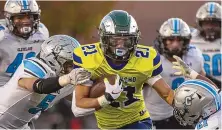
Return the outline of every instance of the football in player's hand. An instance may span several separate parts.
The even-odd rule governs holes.
[[[104,77],[107,78],[107,79],[111,85],[114,85],[115,83],[116,75],[109,75],[107,76],[101,77],[101,78],[97,80],[97,81],[93,87],[91,87],[89,95],[90,98],[96,98],[102,96],[105,92],[105,90]]]

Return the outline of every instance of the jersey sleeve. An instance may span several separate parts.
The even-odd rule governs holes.
[[[2,70],[7,70],[8,66],[9,66],[10,58],[10,52],[7,51],[7,47],[4,46],[5,42],[4,37],[5,39],[6,33],[6,29],[8,32],[8,29],[5,24],[5,20],[4,19],[0,19],[0,47],[1,45],[0,52],[0,65]]]
[[[192,37],[194,37],[198,36],[200,32],[198,32],[200,31],[193,27],[190,27],[190,29]]]
[[[49,32],[46,26],[42,23],[40,23],[39,26],[39,31],[43,33],[46,38],[49,38]]]
[[[195,64],[199,66],[197,66],[195,71],[197,71],[199,73],[203,71],[204,71],[204,59],[202,53],[199,48],[198,48],[194,45],[190,45],[189,47],[189,51],[192,52],[188,55],[191,55],[195,60],[197,64]]]
[[[157,76],[158,75],[163,71],[162,64],[160,56],[159,52],[158,54],[155,50],[152,51],[155,51],[155,57],[153,59],[153,68],[150,78],[153,77]]]
[[[196,48],[197,52],[197,56],[200,58],[200,62],[202,69],[204,66],[204,60],[203,55],[199,48]]]
[[[220,111],[212,115],[208,118],[203,120],[198,123],[197,124],[195,128],[195,130],[214,130],[221,129],[221,124],[220,126],[221,122],[221,118],[220,120],[221,114],[220,116]]]
[[[160,75],[163,70],[162,65],[160,54],[154,50],[152,47],[150,50],[150,58],[152,58],[152,62],[151,62],[153,67],[149,77],[148,78],[146,82],[147,83],[151,86],[157,81],[162,78]]]
[[[81,52],[82,54],[80,47],[78,47],[74,49],[73,54],[73,61],[74,69],[77,68],[84,68],[83,63],[81,56]]]
[[[200,49],[196,48],[197,52],[197,56],[199,57],[200,61],[200,69],[201,67],[204,72],[204,60],[202,52],[201,53]]]
[[[41,64],[34,60],[29,59],[27,60],[23,60],[23,63],[21,64],[23,67],[24,72],[23,73],[20,77],[21,78],[32,77],[43,78],[47,75],[47,71],[46,70]]]
[[[0,21],[0,42],[4,39],[5,33],[4,32],[6,28],[3,24],[2,25]]]
[[[90,54],[91,55],[87,55],[83,52],[82,47],[83,47],[85,46],[81,46],[76,48],[75,48],[73,52],[73,60],[74,68],[83,68],[89,71],[90,73],[91,71],[91,79],[94,80],[98,77],[95,72],[95,68],[96,69],[98,65],[96,64],[98,64],[96,60],[96,57]]]

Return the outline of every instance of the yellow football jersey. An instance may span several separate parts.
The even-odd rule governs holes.
[[[137,48],[135,52],[131,57],[127,64],[122,68],[118,68],[114,69],[111,64],[108,63],[103,53],[99,42],[94,44],[84,45],[80,47],[75,49],[73,55],[74,63],[77,67],[81,67],[87,69],[92,73],[92,79],[95,80],[104,75],[115,74],[119,74],[123,82],[123,91],[118,99],[114,102],[107,106],[95,112],[99,128],[104,129],[108,129],[119,128],[137,121],[142,120],[149,117],[149,113],[146,109],[142,93],[142,89],[143,85],[150,77],[158,75],[162,72],[162,67],[160,57],[155,50],[151,47],[141,45],[137,45]]]

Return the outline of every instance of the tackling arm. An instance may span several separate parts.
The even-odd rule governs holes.
[[[195,71],[190,68],[180,57],[174,56],[173,56],[176,60],[176,62],[173,62],[173,68],[179,71],[174,73],[176,75],[182,75],[189,78],[194,79],[200,79],[206,81],[215,86],[218,88],[214,83],[215,82],[213,82],[209,79],[201,74],[199,74]],[[203,71],[202,73],[204,73]]]
[[[47,94],[58,91],[58,90],[67,85],[70,84],[76,85],[77,84],[82,84],[91,85],[90,79],[90,73],[82,68],[76,68],[78,69],[73,69],[70,73],[59,77],[60,76],[54,77],[50,77],[45,79],[43,78],[31,77],[33,78],[20,78],[18,82],[18,85],[21,87],[26,89],[30,91],[33,91],[40,94]]]
[[[58,91],[60,89],[64,86],[68,85],[70,82],[70,81],[66,79],[64,81],[64,77],[53,77],[45,78],[47,79],[32,77],[34,78],[23,78],[19,79],[18,83],[19,87],[21,87],[27,89],[27,90],[35,92],[41,94],[47,94]]]

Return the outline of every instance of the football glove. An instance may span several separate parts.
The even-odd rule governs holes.
[[[173,74],[179,76],[180,76],[182,75],[187,78],[196,79],[196,78],[198,74],[197,72],[192,69],[179,57],[175,55],[172,57],[176,59],[176,62],[173,62],[173,68],[177,70],[179,70]]]

